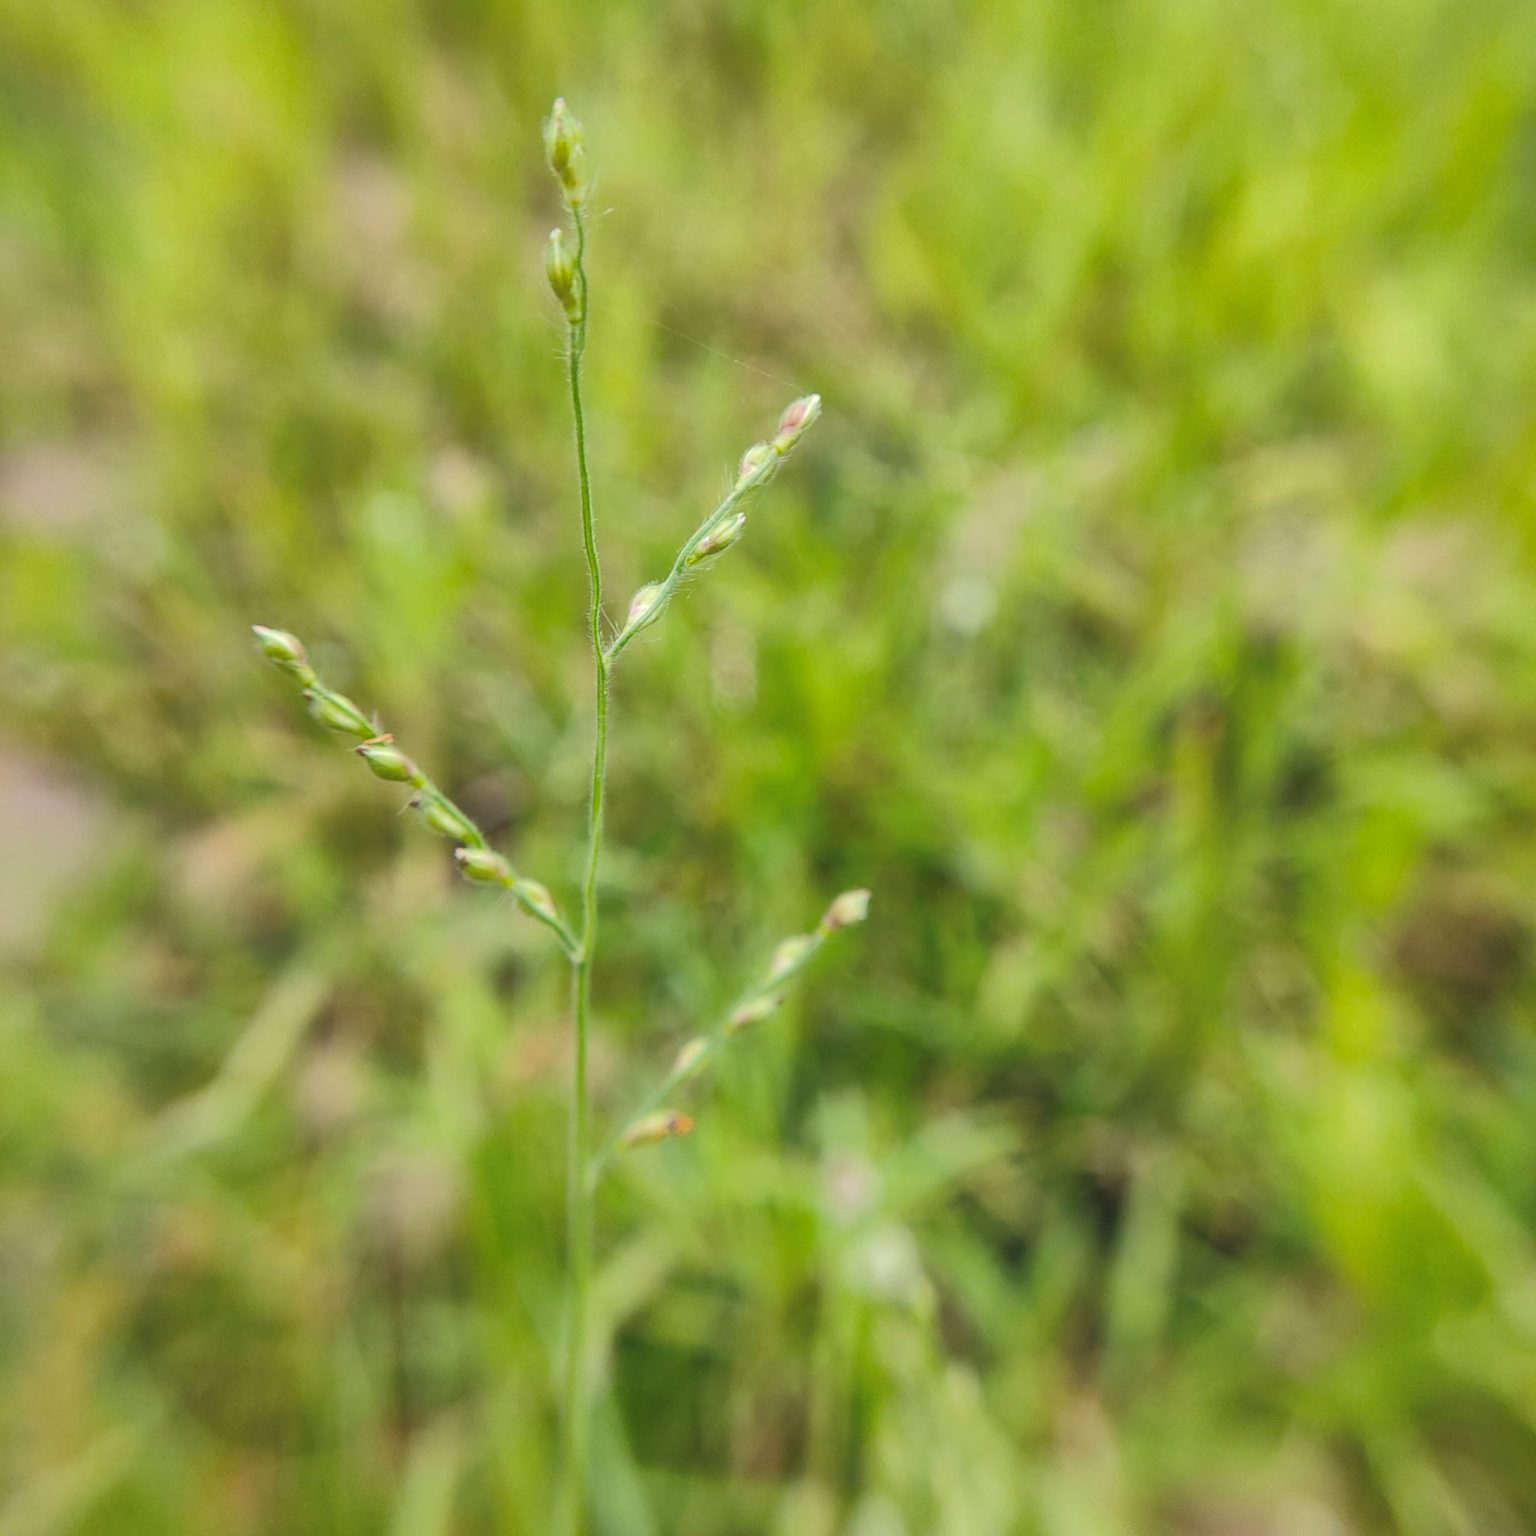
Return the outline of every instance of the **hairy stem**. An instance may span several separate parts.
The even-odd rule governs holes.
[[[573,961],[574,1029],[567,1178],[568,1222],[567,1304],[564,1383],[564,1483],[565,1529],[569,1536],[580,1536],[586,1526],[584,1513],[589,1409],[587,1398],[587,1340],[592,1243],[591,1189],[587,1175],[591,1141],[588,1084],[588,1048],[591,978],[598,926],[597,882],[602,843],[608,718],[608,661],[603,648],[602,585],[588,468],[580,371],[587,335],[587,280],[584,266],[585,224],[580,206],[572,209],[576,238],[576,278],[580,316],[569,326],[568,373],[581,507],[582,536],[589,581],[589,627],[595,674],[595,728],[580,941]]]

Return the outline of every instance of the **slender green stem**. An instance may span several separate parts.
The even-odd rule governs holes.
[[[581,504],[582,535],[589,580],[589,627],[595,674],[595,732],[589,808],[587,861],[582,895],[582,930],[573,963],[574,1031],[567,1180],[568,1220],[567,1304],[564,1386],[564,1487],[565,1529],[569,1536],[580,1536],[586,1526],[584,1513],[589,1410],[586,1354],[592,1245],[591,1189],[587,1176],[591,1140],[588,1086],[588,1044],[592,969],[598,926],[597,882],[602,843],[608,719],[608,663],[602,643],[602,586],[588,467],[580,373],[587,332],[587,280],[584,266],[585,224],[580,206],[572,209],[576,238],[576,278],[580,316],[569,328],[568,373]]]

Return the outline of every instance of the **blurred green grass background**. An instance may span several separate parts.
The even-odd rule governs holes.
[[[591,724],[558,327],[539,261],[557,201],[539,157],[538,120],[558,91],[584,116],[597,178],[590,389],[601,529],[616,597],[656,573],[787,399],[819,388],[828,413],[740,547],[626,658],[619,677],[596,1084],[603,1115],[621,1114],[772,945],[845,885],[874,886],[875,912],[700,1101],[695,1136],[630,1159],[604,1203],[596,1510],[600,1536],[1304,1536],[1512,1534],[1536,1529],[1536,10],[1521,0],[980,0],[966,5],[454,0],[0,0],[0,944],[0,1530],[7,1536],[429,1536],[546,1532],[560,1248],[565,974],[536,930],[470,889],[251,653],[248,622],[282,624],[562,896],[572,888]]]

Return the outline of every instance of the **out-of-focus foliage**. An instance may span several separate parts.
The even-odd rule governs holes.
[[[605,1200],[597,1505],[602,1536],[1460,1536],[1536,1529],[1536,9],[1523,0],[899,0],[878,4],[454,0],[0,0],[0,744],[6,968],[0,981],[0,1529],[8,1536],[532,1536],[545,1531],[560,1241],[564,967],[538,930],[454,879],[446,856],[302,714],[248,646],[250,620],[285,625],[538,875],[569,896],[590,728],[567,426],[539,246],[554,212],[537,122],[557,90],[582,112],[598,177],[590,380],[600,521],[619,599],[664,563],[785,400],[820,388],[828,415],[731,557],[625,657],[619,677],[597,1083],[604,1114],[621,1114],[763,955],[844,885],[873,886],[874,913],[698,1103],[695,1136],[629,1159]]]

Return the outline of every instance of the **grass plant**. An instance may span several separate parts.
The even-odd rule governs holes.
[[[784,939],[777,947],[763,975],[749,986],[713,1031],[688,1041],[654,1093],[597,1152],[593,1146],[590,1059],[593,976],[597,952],[612,670],[617,659],[636,637],[660,619],[683,583],[742,539],[748,508],[821,414],[820,396],[804,396],[787,406],[771,439],[746,449],[729,492],[684,542],[664,579],[644,585],[631,600],[623,624],[609,635],[583,401],[583,363],[588,342],[587,205],[589,188],[583,130],[562,99],[557,99],[544,127],[545,154],[561,192],[570,228],[551,231],[546,250],[546,275],[566,321],[565,363],[574,440],[580,535],[589,593],[586,621],[594,682],[593,736],[585,852],[575,927],[563,914],[546,884],[519,873],[507,856],[493,849],[478,826],[395,742],[378,721],[320,679],[300,639],[284,629],[252,626],[261,654],[298,685],[316,722],[359,741],[354,751],[376,778],[410,789],[409,807],[427,828],[455,842],[454,857],[465,879],[508,892],[516,907],[551,931],[570,964],[572,980],[571,1066],[566,1179],[566,1300],[561,1372],[562,1446],[558,1528],[577,1536],[586,1530],[591,1367],[588,1344],[592,1281],[594,1188],[615,1154],[688,1133],[694,1120],[672,1102],[678,1091],[704,1071],[729,1038],[770,1015],[783,1000],[785,986],[803,970],[831,935],[865,919],[871,897],[866,889],[847,890],[833,899],[814,931]]]

